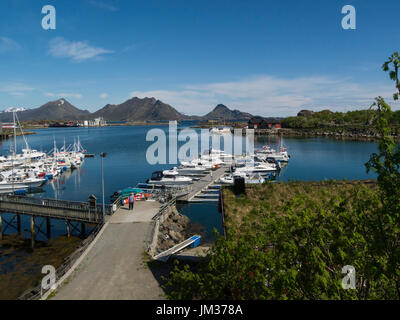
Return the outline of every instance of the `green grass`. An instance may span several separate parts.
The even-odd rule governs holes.
[[[329,180],[331,181],[311,182],[267,183],[260,185],[246,185],[246,195],[235,196],[232,187],[227,187],[223,188],[224,214],[224,226],[227,233],[233,229],[239,231],[242,224],[262,223],[264,217],[272,212],[276,214],[282,214],[287,211],[287,206],[294,197],[299,197],[304,201],[301,201],[296,209],[306,208],[308,204],[315,203],[317,200],[317,205],[321,206],[328,210],[336,205],[344,198],[351,197],[352,193],[359,188],[363,187],[376,189],[377,185],[375,180],[350,181],[341,181]]]

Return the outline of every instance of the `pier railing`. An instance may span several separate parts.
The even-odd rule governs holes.
[[[157,220],[167,209],[176,205],[176,197],[173,197],[171,200],[163,204],[160,208],[158,212],[152,219],[153,220]]]
[[[33,216],[37,216],[69,220],[92,223],[99,223],[103,221],[105,214],[112,214],[113,212],[112,205],[105,205],[105,212],[103,212],[103,208],[101,204],[92,205],[87,202],[81,202],[62,200],[35,198],[23,196],[5,195],[0,195],[0,212],[7,212],[19,214],[25,214]]]

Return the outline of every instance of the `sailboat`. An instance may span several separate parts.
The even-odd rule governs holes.
[[[28,143],[24,135],[15,111],[13,111],[14,135],[14,147],[11,154],[4,159],[3,163],[11,163],[11,171],[9,165],[7,170],[0,172],[0,192],[13,192],[17,190],[25,189],[31,187],[38,187],[42,185],[46,182],[46,179],[36,177],[35,172],[31,167],[31,161],[41,159],[44,155],[44,154],[30,148]],[[26,146],[26,148],[22,150],[22,154],[17,154],[16,131],[16,126],[17,120]],[[15,168],[15,166],[21,166],[25,164],[25,168]]]

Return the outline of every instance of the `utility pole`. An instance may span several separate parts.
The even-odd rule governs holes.
[[[103,214],[103,218],[104,220],[105,212],[105,205],[104,188],[104,168],[103,161],[107,154],[108,153],[102,152],[100,155],[101,159],[101,163],[102,179],[102,200]]]

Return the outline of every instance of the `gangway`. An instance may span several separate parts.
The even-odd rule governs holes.
[[[157,255],[152,258],[155,260],[166,262],[169,258],[170,256],[193,244],[193,248],[199,245],[201,236],[199,235],[194,235],[188,239]]]

